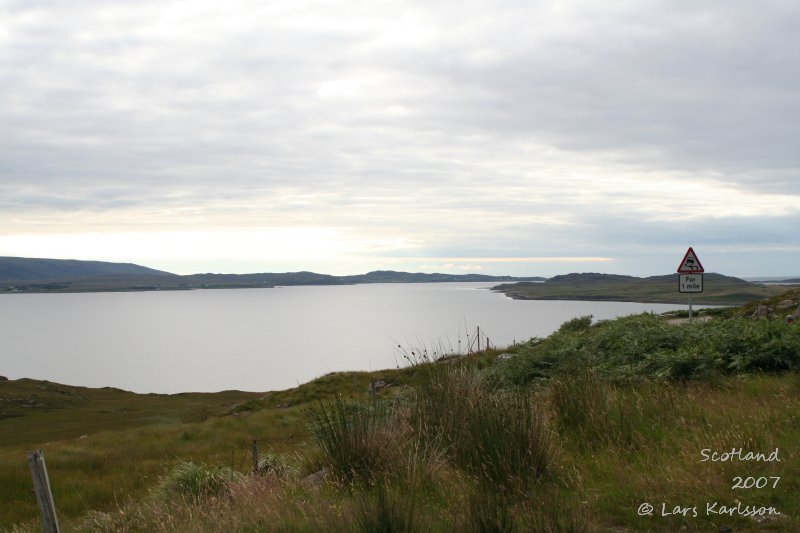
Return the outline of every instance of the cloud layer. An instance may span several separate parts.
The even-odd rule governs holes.
[[[91,0],[64,2],[26,0],[0,4],[0,217],[0,255],[49,254],[53,242],[74,242],[81,252],[104,259],[103,238],[125,244],[118,254],[133,262],[142,258],[194,272],[209,264],[226,271],[265,270],[322,263],[333,270],[401,265],[464,267],[445,258],[611,257],[602,270],[644,275],[672,271],[670,260],[691,245],[716,257],[719,271],[743,275],[797,273],[796,222],[800,213],[800,111],[798,63],[800,6],[790,2],[514,2],[336,2],[170,1],[114,2]],[[484,271],[547,274],[587,265],[567,261],[544,268],[541,262],[499,264],[489,261],[468,263]],[[151,243],[205,233],[208,240],[171,258]],[[309,246],[330,242],[319,254],[293,252],[284,238],[294,232]],[[752,264],[753,253],[769,260],[769,265]],[[243,239],[240,249],[222,245]],[[275,254],[254,253],[270,246]]]

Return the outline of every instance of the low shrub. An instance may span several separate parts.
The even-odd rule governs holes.
[[[494,381],[504,387],[523,387],[558,376],[570,375],[587,369],[612,382],[649,379],[660,380],[710,379],[720,375],[763,371],[770,372],[800,369],[800,336],[779,321],[762,320],[758,321],[742,318],[716,318],[706,322],[697,321],[674,326],[655,314],[642,314],[599,323],[586,328],[585,317],[567,322],[555,333],[546,339],[538,340],[520,348],[518,356],[495,366],[491,371]]]
[[[577,317],[567,321],[562,324],[557,331],[559,333],[576,333],[588,330],[592,323],[593,315],[584,315],[586,316]]]

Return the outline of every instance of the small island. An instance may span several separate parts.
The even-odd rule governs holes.
[[[678,274],[658,276],[641,277],[595,273],[573,273],[552,277],[541,283],[525,282],[498,285],[491,289],[515,299],[528,300],[579,300],[602,301],[624,301],[648,303],[686,303],[687,295],[678,292]],[[739,305],[775,295],[786,290],[786,286],[756,284],[734,277],[711,273],[705,275],[705,287],[703,293],[691,295],[694,303],[701,305]]]

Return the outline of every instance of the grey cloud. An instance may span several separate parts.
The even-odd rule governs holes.
[[[619,170],[641,171],[641,179],[708,177],[758,193],[798,194],[800,119],[797,94],[800,8],[785,2],[554,2],[390,2],[367,5],[320,6],[316,22],[304,24],[301,4],[247,4],[247,16],[223,5],[190,17],[168,19],[168,2],[85,2],[13,2],[0,15],[9,22],[0,37],[0,94],[0,182],[3,212],[140,209],[166,214],[184,209],[265,224],[283,220],[388,230],[403,228],[427,237],[427,248],[434,256],[498,254],[596,255],[621,238],[640,245],[678,242],[681,233],[661,223],[616,215],[622,201],[586,205],[570,173],[595,172],[612,178]],[[776,243],[792,236],[757,220],[709,220],[709,239],[722,243],[759,238]],[[394,39],[383,30],[407,17],[410,31],[419,23],[419,40]],[[280,203],[285,190],[309,203]],[[637,208],[637,192],[624,200]],[[237,17],[235,30],[226,17]]]
[[[800,47],[800,38],[794,28],[800,16],[797,5],[776,2],[764,4],[684,4],[671,10],[669,3],[656,4],[659,10],[649,10],[637,2],[629,12],[613,13],[608,3],[562,22],[574,23],[575,29],[537,39],[537,12],[523,13],[513,30],[529,30],[529,38],[519,36],[496,60],[482,64],[470,61],[463,48],[446,49],[429,57],[410,56],[400,68],[425,68],[431,77],[444,77],[454,102],[449,105],[436,98],[427,110],[456,129],[469,128],[506,135],[529,136],[574,151],[591,150],[617,152],[623,161],[666,168],[715,170],[756,188],[766,181],[787,191],[798,191],[793,181],[784,179],[778,171],[797,168],[799,155],[792,147],[799,132],[797,91],[800,79],[795,51]],[[505,27],[495,27],[492,36],[503,43]],[[743,176],[742,168],[756,175]]]

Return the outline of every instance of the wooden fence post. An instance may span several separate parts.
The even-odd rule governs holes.
[[[259,459],[258,448],[258,441],[254,438],[252,445],[253,474],[258,473],[258,463]]]
[[[42,526],[45,533],[58,533],[60,532],[53,498],[49,482],[43,451],[37,451],[29,452],[28,456],[28,460],[33,480],[37,503],[39,507]]]

